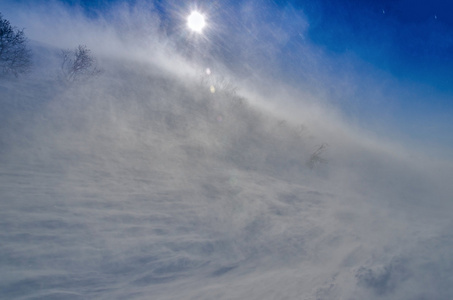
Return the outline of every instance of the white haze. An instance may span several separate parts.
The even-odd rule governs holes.
[[[453,295],[452,163],[427,157],[415,150],[371,136],[345,122],[341,116],[318,95],[255,73],[241,81],[218,61],[209,76],[204,73],[206,66],[180,48],[181,41],[160,31],[158,18],[145,3],[137,7],[116,6],[104,19],[91,20],[58,5],[34,6],[0,4],[0,12],[16,26],[25,27],[33,45],[35,65],[32,74],[19,79],[9,78],[0,80],[0,299],[451,299]],[[97,58],[104,74],[82,82],[67,85],[58,78],[59,50],[85,43]],[[312,156],[321,145],[328,145],[319,156]],[[241,88],[236,95],[228,82]]]

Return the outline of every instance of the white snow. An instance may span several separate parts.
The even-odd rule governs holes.
[[[111,62],[102,77],[65,87],[58,82],[34,78],[2,81],[0,204],[0,241],[1,297],[7,299],[361,299],[412,299],[418,296],[445,300],[451,296],[452,244],[449,192],[439,167],[437,176],[429,173],[432,164],[422,170],[419,163],[361,144],[360,140],[329,144],[326,161],[310,169],[307,162],[321,137],[310,137],[290,122],[286,123],[248,104],[246,100],[220,92],[213,94],[202,84],[185,84],[176,78],[160,75],[151,64],[148,72],[132,64],[126,68]],[[314,136],[317,128],[309,128]]]
[[[189,64],[163,46],[149,45],[134,48],[126,34],[121,43],[113,32],[101,26],[88,35],[98,42],[93,50],[104,70],[103,75],[67,85],[56,77],[58,65],[58,35],[47,34],[44,44],[35,43],[36,69],[29,77],[0,79],[0,299],[395,299],[451,299],[453,294],[452,162],[424,155],[353,129],[324,108],[292,99],[289,91],[277,101],[280,85],[275,87],[271,100],[252,92],[244,99],[225,84],[210,91],[211,82],[203,81]],[[80,35],[70,34],[60,40],[62,49],[92,26],[74,18]],[[315,162],[309,162],[322,144],[328,145]],[[265,102],[281,107],[274,112]],[[212,67],[212,76],[220,71]]]

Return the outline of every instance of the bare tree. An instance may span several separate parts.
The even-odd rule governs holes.
[[[31,51],[27,46],[27,38],[25,37],[24,30],[19,30],[11,26],[10,22],[2,17],[0,12],[0,75],[12,74],[17,77],[20,74],[28,72],[31,67]]]
[[[62,58],[61,70],[65,79],[72,82],[85,78],[98,75],[102,72],[97,66],[96,59],[91,55],[91,51],[84,45],[79,45],[76,49],[72,50],[62,50],[61,54]]]

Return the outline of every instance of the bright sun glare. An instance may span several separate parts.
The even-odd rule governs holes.
[[[205,26],[206,25],[204,16],[198,12],[197,11],[193,11],[188,17],[187,22],[188,27],[192,30],[196,32],[201,33],[202,30]]]

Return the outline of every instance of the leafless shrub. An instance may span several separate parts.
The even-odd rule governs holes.
[[[326,159],[322,158],[321,155],[327,150],[328,144],[324,143],[318,147],[316,151],[313,152],[308,161],[308,163],[307,163],[310,169],[313,169],[318,165],[322,163],[326,163],[327,162]]]
[[[84,79],[101,74],[102,72],[97,66],[96,59],[92,56],[91,51],[84,45],[79,45],[76,49],[72,50],[62,50],[61,54],[62,60],[61,69],[64,79],[70,82],[78,81],[79,80]]]
[[[0,75],[12,74],[17,77],[21,74],[28,72],[31,67],[31,51],[27,46],[27,38],[25,37],[24,30],[18,30],[11,26],[9,21],[3,18],[0,12]]]

